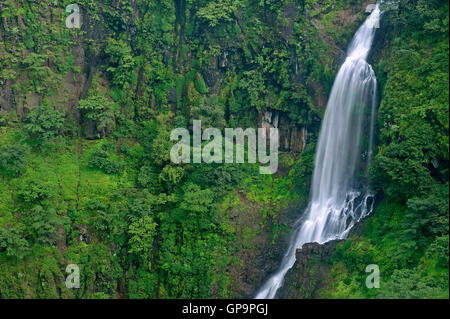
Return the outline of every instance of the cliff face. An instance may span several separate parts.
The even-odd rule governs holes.
[[[286,113],[275,110],[272,111],[258,112],[258,127],[267,129],[274,128],[279,128],[279,151],[286,152],[301,153],[305,149],[309,135],[306,127],[298,124],[288,117]]]
[[[283,150],[298,153],[304,149],[308,132],[317,133],[331,80],[342,58],[348,39],[364,15],[365,0],[350,5],[318,4],[311,8],[287,1],[278,6],[279,14],[266,7],[262,8],[262,22],[267,31],[258,30],[244,7],[236,7],[235,20],[228,22],[232,31],[226,30],[224,35],[220,27],[206,22],[210,18],[199,18],[194,14],[199,7],[187,5],[185,0],[165,3],[163,41],[157,38],[158,45],[153,49],[167,68],[173,68],[174,75],[184,78],[181,87],[172,83],[165,87],[164,97],[154,92],[146,93],[144,88],[153,81],[144,71],[144,65],[136,70],[136,74],[130,73],[126,90],[152,109],[157,109],[167,102],[172,109],[181,111],[185,116],[189,116],[191,108],[206,91],[198,92],[199,88],[190,86],[189,72],[197,68],[209,94],[217,94],[225,99],[226,117],[242,123],[262,124],[257,114],[280,113],[281,145]],[[83,133],[89,138],[101,137],[92,124],[85,121],[77,108],[79,100],[86,98],[93,82],[108,94],[118,82],[107,69],[109,61],[119,70],[122,62],[108,46],[108,41],[121,31],[129,40],[127,44],[135,57],[142,53],[142,44],[136,40],[142,37],[140,21],[156,6],[134,1],[127,7],[113,1],[111,9],[100,2],[95,8],[81,5],[82,29],[67,29],[64,24],[66,15],[62,6],[44,2],[28,7],[34,15],[24,16],[19,9],[25,2],[1,4],[6,13],[1,17],[0,33],[2,74],[0,78],[0,113],[4,114],[14,112],[19,120],[25,117],[30,110],[43,103],[54,105],[66,114],[66,119],[87,126]],[[242,89],[243,98],[237,98],[230,85],[238,79],[249,82],[249,86]],[[235,103],[246,104],[250,112],[244,115],[236,111]],[[260,50],[267,51],[263,59],[273,59],[273,62],[257,62],[255,58]],[[304,54],[314,56],[318,63],[309,65]],[[199,55],[205,50],[209,51],[199,64]],[[266,75],[264,69],[271,65],[273,70]],[[112,16],[112,12],[124,16],[120,19]],[[305,51],[307,46],[312,46],[313,52]],[[282,53],[278,58],[272,55],[278,51]],[[135,106],[135,114],[141,106]],[[156,42],[152,37],[148,43]]]
[[[66,1],[0,1],[0,152],[16,151],[17,167],[4,173],[1,161],[0,209],[6,216],[0,216],[0,257],[7,266],[0,271],[0,297],[141,297],[145,298],[208,297],[250,297],[278,264],[284,252],[289,226],[298,216],[308,197],[305,187],[309,180],[314,146],[331,84],[350,38],[365,15],[366,1],[224,1],[148,0],[118,1],[78,1],[83,22],[80,29],[66,28]],[[176,166],[166,157],[170,128],[187,127],[197,117],[213,127],[277,127],[280,131],[280,171],[271,179],[251,175],[246,167]],[[64,289],[64,269],[68,261],[84,263],[85,281],[79,291]],[[44,220],[45,232],[33,228],[31,218]],[[39,250],[45,261],[32,257],[30,247]],[[41,152],[38,147],[48,142],[56,150]],[[22,149],[20,144],[25,140],[38,143]],[[63,147],[57,143],[56,136],[64,139]],[[28,185],[34,185],[25,201]],[[28,263],[16,263],[17,258],[26,259]]]
[[[237,239],[236,245],[243,247],[236,252],[235,256],[239,262],[227,268],[226,272],[233,278],[233,287],[236,297],[241,298],[252,298],[267,278],[268,274],[274,272],[279,266],[279,262],[282,258],[285,252],[284,250],[288,240],[288,232],[280,232],[274,240],[267,240],[273,237],[273,228],[268,225],[262,228],[257,221],[261,221],[260,213],[263,208],[257,204],[253,205],[249,200],[245,200],[241,194],[241,200],[245,205],[244,211],[239,211],[237,207],[231,207],[231,212],[227,220],[233,228],[236,229]],[[297,217],[299,212],[298,207],[304,206],[305,202],[292,202],[289,206],[278,210],[277,224],[282,225],[289,225],[293,223]],[[249,237],[246,233],[253,232],[256,235]]]

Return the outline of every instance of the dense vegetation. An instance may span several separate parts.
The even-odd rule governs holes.
[[[264,249],[278,244],[288,232],[288,207],[301,207],[307,200],[315,147],[324,103],[347,42],[364,17],[364,1],[148,0],[77,0],[84,21],[80,30],[65,28],[66,6],[73,1],[8,0],[0,2],[0,298],[205,298],[242,297],[254,292],[266,274],[250,277],[254,266],[277,258],[276,252]],[[332,259],[332,279],[321,297],[448,297],[448,5],[443,1],[400,1],[398,10],[386,13],[382,45],[373,57],[380,88],[378,149],[370,172],[379,202],[376,212],[367,220],[364,234],[339,245]],[[220,127],[257,127],[259,115],[273,109],[309,132],[303,152],[282,152],[277,175],[259,175],[258,164],[174,164],[169,159],[171,129],[190,126],[193,119],[202,119],[202,125]],[[380,265],[382,288],[376,291],[364,288],[365,266],[372,263]],[[78,264],[81,271],[80,289],[65,288],[66,265]]]

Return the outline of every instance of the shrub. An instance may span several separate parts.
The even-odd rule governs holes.
[[[122,164],[116,160],[110,159],[108,153],[101,149],[95,149],[92,153],[88,162],[88,166],[92,168],[96,168],[101,170],[107,174],[120,174],[123,168]]]
[[[0,229],[0,249],[5,249],[8,256],[14,256],[20,259],[27,255],[29,251],[29,245],[27,241],[23,236],[22,232],[19,228],[15,227],[6,228]]]
[[[26,167],[27,162],[26,161],[25,156],[27,149],[25,146],[19,144],[15,144],[10,146],[8,145],[0,147],[0,176],[6,178],[10,178],[18,176]]]
[[[109,128],[110,128],[114,125],[115,113],[116,105],[98,92],[94,93],[96,94],[90,96],[86,99],[80,101],[78,107],[86,118],[95,122],[97,131],[101,132],[102,136],[105,136]]]
[[[224,127],[226,123],[224,115],[224,106],[220,103],[217,95],[214,94],[208,97],[203,97],[200,102],[199,106],[193,106],[191,111],[191,115],[192,119],[197,120],[201,120],[202,127],[215,127],[219,128]]]
[[[28,136],[30,140],[31,144],[40,144],[47,141],[47,140],[55,138],[60,135],[64,124],[64,114],[45,105],[42,105],[37,107],[30,111],[24,122],[25,122],[24,129]]]

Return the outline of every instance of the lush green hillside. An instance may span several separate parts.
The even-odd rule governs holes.
[[[365,16],[367,1],[349,0],[344,1],[164,0],[129,0],[78,1],[83,22],[81,29],[67,29],[65,7],[73,1],[5,1],[0,2],[0,298],[215,298],[251,296],[271,271],[275,270],[282,255],[289,226],[307,202],[315,145],[329,90],[351,36]],[[365,223],[364,232],[337,246],[331,260],[330,272],[317,297],[448,297],[448,4],[443,1],[400,1],[398,9],[385,14],[372,60],[380,88],[376,157],[370,170],[379,205]],[[170,131],[177,127],[191,127],[193,119],[201,119],[204,127],[260,127],[268,113],[280,119],[280,165],[275,175],[259,175],[259,164],[175,164],[170,161]],[[365,288],[365,265],[372,263],[380,265],[382,288],[376,291]],[[67,264],[80,266],[80,289],[66,289]]]

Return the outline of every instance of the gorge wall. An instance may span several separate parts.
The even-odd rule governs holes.
[[[81,29],[66,28],[66,5],[76,3],[69,0],[8,0],[0,2],[0,264],[0,298],[228,298],[251,297],[269,274],[275,271],[284,251],[291,225],[307,204],[317,137],[331,85],[351,37],[366,16],[366,6],[376,1],[351,0],[263,1],[241,0],[130,0],[76,1],[82,17]],[[311,244],[298,253],[298,262],[288,274],[289,282],[280,294],[286,298],[341,297],[375,297],[361,285],[366,263],[379,263],[387,279],[393,277],[382,296],[410,295],[398,288],[398,284],[410,285],[411,278],[421,283],[413,295],[443,295],[442,283],[437,279],[446,275],[445,251],[448,182],[448,96],[445,85],[448,81],[448,25],[448,7],[440,1],[400,1],[399,8],[385,15],[370,59],[378,79],[380,103],[376,154],[371,174],[380,208],[365,221],[365,230],[348,241],[321,246]],[[169,160],[170,132],[175,127],[190,128],[193,119],[202,119],[202,127],[278,127],[280,131],[280,170],[272,176],[261,176],[256,165],[176,165]],[[65,288],[67,264],[81,265],[81,288]]]

